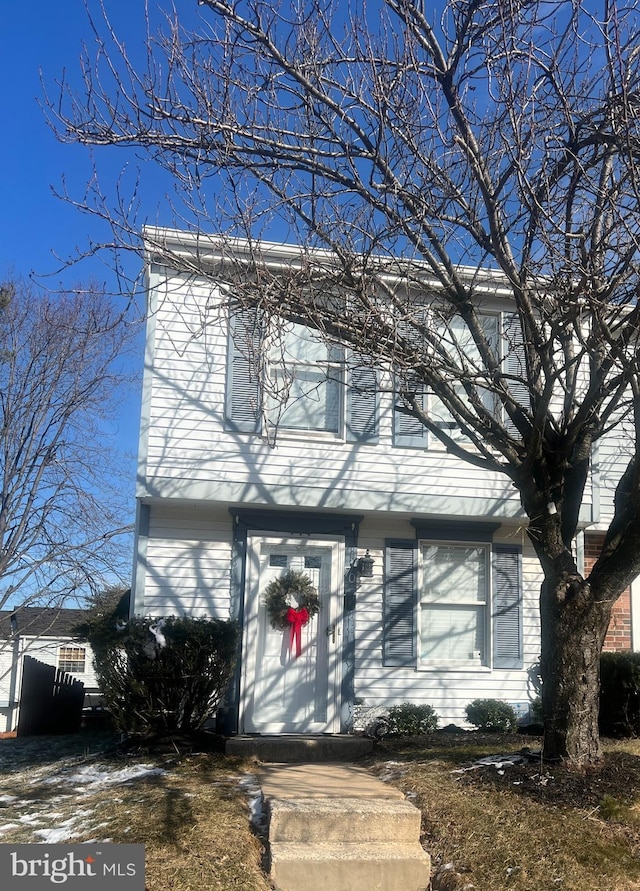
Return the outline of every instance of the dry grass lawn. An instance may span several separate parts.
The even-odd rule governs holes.
[[[268,891],[272,887],[262,870],[263,846],[251,829],[246,796],[238,784],[248,766],[216,754],[143,753],[125,758],[112,752],[106,755],[98,754],[106,739],[93,736],[83,748],[81,738],[66,737],[35,740],[0,740],[0,811],[0,843],[43,841],[43,836],[34,834],[66,825],[75,818],[68,843],[95,840],[146,844],[146,891]],[[81,771],[122,771],[138,763],[151,764],[166,771],[115,784],[77,785],[72,777]],[[52,782],[52,777],[62,776],[62,782]],[[77,750],[70,756],[68,746]]]
[[[581,776],[531,760],[521,765],[460,771],[480,755],[519,750],[524,738],[436,735],[420,740],[380,745],[368,763],[371,770],[403,790],[423,813],[423,842],[439,872],[433,890],[473,888],[477,891],[629,891],[640,888],[640,741],[608,744],[605,768]],[[165,751],[124,756],[113,751],[101,752],[110,740],[101,735],[29,740],[0,740],[0,842],[42,841],[47,832],[67,826],[69,843],[93,840],[145,843],[148,891],[267,891],[272,887],[262,870],[263,844],[250,827],[247,797],[239,782],[254,767],[214,752]],[[119,782],[88,782],[93,773],[123,777]],[[163,769],[161,773],[141,773],[140,763]],[[82,784],[76,779],[86,771]]]
[[[603,767],[580,775],[559,766],[544,765],[534,758],[522,765],[483,768],[459,772],[479,756],[521,750],[523,738],[482,737],[472,733],[449,740],[443,733],[421,742],[386,744],[378,751],[399,764],[380,763],[372,769],[390,777],[423,812],[423,846],[431,853],[435,871],[440,870],[435,886],[445,891],[472,887],[480,891],[551,891],[629,891],[640,888],[640,740],[606,744],[607,756]]]

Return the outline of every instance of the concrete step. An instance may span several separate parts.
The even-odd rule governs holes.
[[[320,886],[328,891],[426,891],[430,882],[430,857],[419,844],[421,812],[405,799],[402,791],[384,783],[361,766],[320,762],[263,764],[258,769],[266,811],[269,818],[269,843],[271,859],[271,878],[278,891],[317,891]]]
[[[228,738],[225,744],[225,753],[237,757],[253,758],[263,762],[285,763],[300,762],[350,762],[371,753],[373,746],[372,740],[364,737],[346,735],[335,735],[246,736],[242,735]]]
[[[363,767],[351,764],[321,763],[299,764],[265,764],[260,766],[258,772],[265,800],[278,799],[335,799],[352,798],[405,800],[402,791],[380,780]]]
[[[322,888],[332,891],[427,891],[430,881],[430,857],[421,847],[418,842],[401,844],[364,844],[343,842],[328,844],[271,843],[271,877],[278,891],[317,891]]]
[[[269,822],[269,839],[271,843],[338,843],[347,841],[351,844],[376,842],[406,844],[417,841],[420,834],[421,813],[407,801],[394,799],[350,798],[330,798],[320,799],[315,797],[292,799],[267,799],[267,807]]]

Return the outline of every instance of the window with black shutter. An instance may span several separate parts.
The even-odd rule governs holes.
[[[330,344],[310,329],[296,323],[285,323],[267,338],[255,310],[237,307],[231,312],[230,321],[227,372],[226,419],[229,429],[250,433],[264,433],[263,425],[269,425],[280,433],[310,431],[328,434],[355,443],[376,444],[379,436],[379,399],[377,370],[354,352],[345,362],[345,351],[342,347]]]
[[[489,543],[494,524],[486,524],[486,536],[477,522],[467,529],[460,523],[460,541],[448,540],[445,536],[453,524],[430,521],[424,524],[415,523],[419,535],[422,528],[437,532],[432,540],[388,540],[385,549],[385,581],[383,611],[383,663],[389,666],[431,668],[437,667],[519,669],[523,664],[521,549],[516,546]]]

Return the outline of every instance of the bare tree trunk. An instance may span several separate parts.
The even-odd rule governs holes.
[[[610,617],[613,601],[604,602],[594,597],[588,583],[576,576],[569,577],[565,575],[543,581],[540,601],[542,633],[541,673],[543,684],[544,741],[543,752],[546,759],[566,759],[577,767],[600,760],[601,755],[598,726],[600,682],[600,656]]]

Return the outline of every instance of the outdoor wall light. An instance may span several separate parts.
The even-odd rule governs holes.
[[[357,586],[362,578],[371,578],[373,574],[374,559],[370,555],[369,549],[367,549],[365,555],[361,557],[357,557],[353,559],[350,565],[347,577],[351,585]]]
[[[373,577],[373,572],[374,560],[370,554],[369,549],[367,549],[365,555],[357,559],[356,564],[356,568],[358,575],[362,578],[369,578]]]

